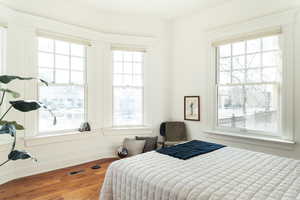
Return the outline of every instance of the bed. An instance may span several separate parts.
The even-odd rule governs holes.
[[[261,153],[255,152],[229,147],[227,147],[205,154],[194,157],[187,160],[182,160],[153,151],[125,159],[113,162],[108,169],[100,195],[100,200],[300,200],[300,161]]]

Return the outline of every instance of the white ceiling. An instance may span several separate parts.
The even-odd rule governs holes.
[[[202,10],[207,8],[212,7],[230,0],[0,0],[2,2],[12,7],[17,9],[31,11],[28,9],[47,9],[48,6],[61,4],[64,9],[67,5],[71,10],[73,6],[79,6],[83,8],[93,9],[98,11],[122,14],[136,14],[149,15],[167,19],[171,19]]]

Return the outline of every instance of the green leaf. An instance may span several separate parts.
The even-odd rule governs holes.
[[[14,125],[17,131],[18,130],[25,130],[25,128],[20,124],[19,124],[15,121],[9,121],[1,120],[0,123],[1,126],[6,125],[4,124]]]
[[[19,96],[21,95],[17,92],[13,91],[9,89],[0,88],[0,91],[8,93],[12,95],[12,97],[17,98],[21,97]]]
[[[22,100],[18,100],[16,101],[11,101],[9,102],[13,107],[14,108],[19,111],[24,112],[28,112],[32,111],[37,110],[42,107],[41,103],[37,101],[28,101]]]
[[[31,158],[31,155],[24,151],[14,150],[13,151],[9,153],[8,158],[9,160],[13,160],[13,161],[22,159],[23,160]]]
[[[13,137],[14,137],[16,133],[16,129],[14,125],[8,124],[3,124],[5,125],[1,126],[0,130],[0,134],[8,134],[12,136]]]
[[[28,112],[32,111],[37,110],[40,108],[42,108],[46,110],[52,115],[54,119],[53,123],[55,126],[56,122],[56,117],[52,111],[47,106],[42,103],[38,101],[32,101],[18,100],[16,101],[11,101],[9,102],[12,106],[15,109],[22,112]]]
[[[5,75],[1,75],[0,78],[0,82],[6,84],[10,83],[12,81],[17,79],[20,80],[29,80],[36,79],[40,81],[46,85],[48,86],[48,83],[42,79],[40,79],[32,77],[25,77],[15,76]]]

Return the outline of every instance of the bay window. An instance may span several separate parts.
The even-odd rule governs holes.
[[[143,75],[144,57],[145,51],[130,50],[116,49],[112,49],[113,59],[113,126],[142,126],[144,122],[144,92]]]
[[[39,37],[38,38],[38,59],[39,77],[49,82],[49,86],[39,85],[39,100],[48,106],[52,109],[57,118],[57,125],[52,125],[51,117],[49,113],[42,111],[44,110],[39,111],[39,117],[38,130],[40,134],[51,133],[62,131],[76,130],[80,127],[81,123],[85,122],[87,114],[86,107],[86,86],[87,88],[86,79],[87,47],[87,45],[65,40],[54,39],[50,37]]]

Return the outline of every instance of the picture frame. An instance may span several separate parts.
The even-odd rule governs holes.
[[[184,99],[184,120],[195,121],[200,121],[200,96],[185,96]]]

